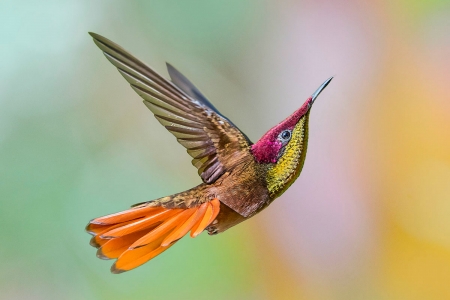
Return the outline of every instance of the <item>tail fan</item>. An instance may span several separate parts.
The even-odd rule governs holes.
[[[90,244],[98,249],[97,256],[102,259],[117,259],[111,268],[111,272],[116,274],[131,270],[141,265],[165,251],[190,231],[191,237],[195,237],[203,231],[217,216],[220,210],[220,202],[217,198],[196,207],[185,209],[170,209],[158,206],[149,206],[145,204],[133,207],[127,210],[117,213],[94,219],[86,227],[87,232],[93,235]]]

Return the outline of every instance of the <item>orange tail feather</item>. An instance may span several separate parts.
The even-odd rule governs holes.
[[[190,231],[192,237],[197,236],[216,218],[221,206],[218,198],[199,206],[187,209],[168,209],[161,207],[150,207],[143,205],[137,206],[125,211],[98,218],[91,221],[85,229],[94,236],[91,240],[91,245],[98,248],[97,257],[104,259],[117,259],[111,269],[112,273],[121,273],[138,267],[166,250]]]
[[[204,212],[200,209],[196,209],[196,210],[189,218],[186,222],[181,224],[176,228],[173,231],[170,235],[165,238],[161,245],[162,246],[167,246],[181,238],[190,231],[192,227],[197,223],[199,219],[203,217]]]
[[[117,238],[110,239],[99,248],[97,252],[97,257],[104,259],[113,259],[117,258],[130,247],[132,243],[133,243],[138,239],[145,235],[149,231],[145,230],[135,232],[128,235]]]
[[[145,218],[140,219],[125,226],[112,229],[112,230],[102,234],[102,237],[109,238],[120,237],[138,231],[148,228],[157,223],[165,220],[175,215],[181,211],[180,209],[174,209],[172,210],[166,210],[155,214]]]
[[[196,224],[191,231],[191,237],[195,238],[198,235],[209,225],[211,216],[212,216],[213,211],[212,210],[212,205],[209,203],[205,203],[207,206],[206,210],[202,218],[197,222],[197,226]]]
[[[129,247],[132,249],[145,246],[153,241],[158,239],[163,236],[167,236],[168,233],[180,224],[183,224],[187,219],[193,212],[191,209],[187,209],[168,219],[163,223],[143,237],[135,242]]]

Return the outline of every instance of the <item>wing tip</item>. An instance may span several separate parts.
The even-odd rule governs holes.
[[[104,37],[96,33],[92,32],[88,32],[88,33],[93,39],[97,40],[101,40],[103,38],[104,40]]]
[[[167,61],[165,62],[166,64],[167,69],[176,69],[172,66],[174,65],[172,65],[168,62]]]

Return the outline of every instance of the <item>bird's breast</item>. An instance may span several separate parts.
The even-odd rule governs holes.
[[[225,174],[211,186],[210,191],[212,195],[218,199],[225,205],[237,213],[245,218],[251,217],[259,211],[269,202],[269,194],[264,179],[265,175],[261,173],[265,172],[254,162],[253,157],[249,157],[248,162],[238,166]]]

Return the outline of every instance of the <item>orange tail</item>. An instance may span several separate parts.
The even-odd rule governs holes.
[[[220,203],[218,199],[214,199],[197,207],[186,209],[169,209],[161,207],[148,206],[148,204],[140,205],[124,211],[95,219],[89,222],[86,228],[87,232],[93,235],[90,244],[98,249],[97,256],[103,259],[118,259],[111,268],[111,272],[117,274],[136,268],[168,249],[178,240],[191,231],[191,237],[195,237],[203,231],[218,215],[220,208]]]

